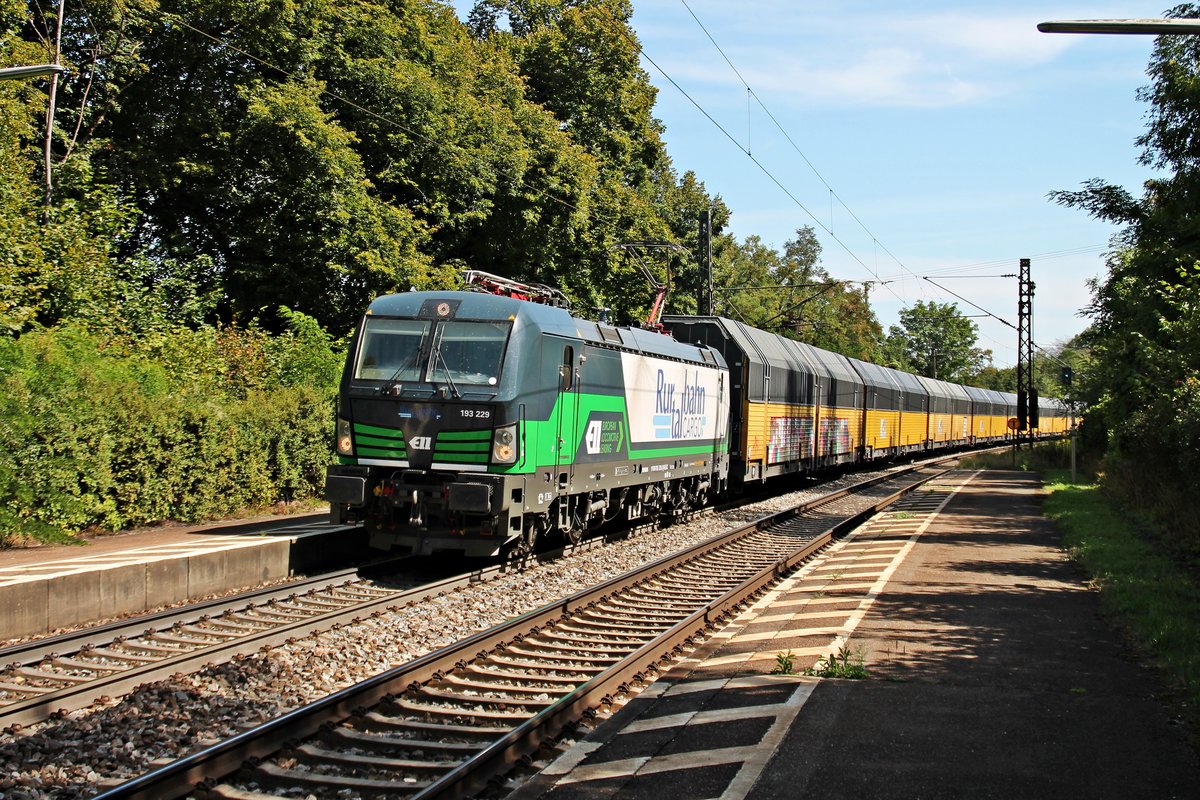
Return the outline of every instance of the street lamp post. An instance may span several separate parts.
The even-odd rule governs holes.
[[[1037,29],[1044,33],[1115,34],[1133,35],[1200,34],[1200,20],[1196,19],[1115,19],[1046,21],[1038,24]]]
[[[0,80],[13,80],[60,75],[66,71],[64,67],[58,64],[44,64],[40,65],[20,66],[0,68]]]
[[[48,212],[52,196],[52,171],[51,152],[58,80],[59,76],[65,72],[65,68],[61,65],[61,35],[63,26],[65,7],[65,0],[59,0],[57,14],[57,23],[55,35],[54,64],[9,67],[0,69],[0,79],[23,79],[49,76],[50,82],[44,145],[44,202]]]

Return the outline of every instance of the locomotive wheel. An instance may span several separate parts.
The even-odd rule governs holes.
[[[525,524],[521,535],[510,552],[510,557],[515,560],[520,560],[530,556],[533,552],[541,531],[544,527],[544,523],[538,518]]]

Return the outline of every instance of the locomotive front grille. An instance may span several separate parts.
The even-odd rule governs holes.
[[[403,430],[385,428],[356,422],[354,428],[356,450],[359,455],[366,457],[405,460],[407,456],[407,449],[405,443]]]
[[[443,431],[438,433],[434,450],[434,462],[441,464],[445,463],[483,465],[488,464],[492,438],[492,432],[489,428],[463,431]]]

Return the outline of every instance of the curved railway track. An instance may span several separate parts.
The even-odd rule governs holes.
[[[834,536],[944,471],[920,467],[876,478],[725,534],[522,616],[351,687],[99,795],[102,799],[194,796],[235,800],[309,794],[319,797],[459,797],[473,793],[595,707],[607,704],[648,680],[746,602],[828,544]]]

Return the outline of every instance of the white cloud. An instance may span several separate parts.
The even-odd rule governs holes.
[[[1011,4],[999,13],[984,9],[961,11],[953,4],[941,4],[941,9],[916,14],[901,4],[756,2],[748,4],[712,3],[694,0],[688,3],[752,89],[786,103],[840,107],[898,107],[935,108],[969,105],[1019,91],[1080,41],[1079,37],[1045,35],[1035,29],[1039,21],[1071,15],[1071,9],[1046,9],[1043,4]],[[645,20],[645,41],[652,57],[690,90],[702,91],[699,85],[722,89],[741,86],[741,81],[681,7],[673,2],[637,4],[649,11],[633,21]],[[666,52],[653,52],[654,46],[669,48]],[[666,17],[654,17],[655,8]]]

